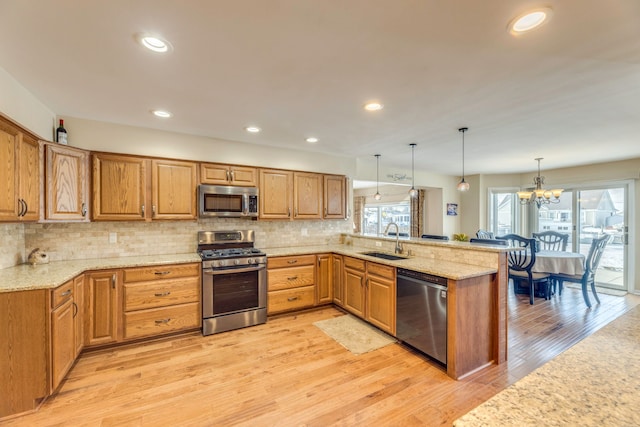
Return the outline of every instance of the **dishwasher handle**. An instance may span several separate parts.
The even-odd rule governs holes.
[[[426,284],[439,286],[446,290],[448,283],[448,279],[446,278],[429,274],[401,268],[397,268],[397,279],[401,278],[418,282],[423,282]]]

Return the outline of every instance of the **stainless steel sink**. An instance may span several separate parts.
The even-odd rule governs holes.
[[[374,251],[372,252],[365,252],[361,253],[361,254],[373,257],[389,260],[403,260],[408,258],[404,256],[395,255],[387,253]]]

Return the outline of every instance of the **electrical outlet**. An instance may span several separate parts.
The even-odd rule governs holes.
[[[382,242],[380,242],[376,241],[375,243],[376,247],[380,247],[382,246]]]
[[[117,243],[117,233],[115,232],[110,232],[109,235],[109,243],[113,244]]]

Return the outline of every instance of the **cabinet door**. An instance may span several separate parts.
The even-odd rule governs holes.
[[[346,267],[345,266],[343,279],[344,289],[344,307],[351,312],[356,315],[363,318],[365,317],[365,272]]]
[[[331,281],[332,277],[332,268],[331,255],[327,254],[320,255],[317,255],[317,263],[316,296],[316,305],[325,304],[330,304],[333,300],[333,289]]]
[[[197,175],[197,163],[168,160],[152,160],[152,208],[151,215],[152,219],[195,219],[197,214],[196,207]]]
[[[322,174],[294,172],[294,219],[322,219]]]
[[[88,221],[88,152],[58,145],[46,144],[46,162],[45,181],[46,185],[45,196],[45,220],[61,220]]]
[[[33,221],[37,221],[40,216],[40,174],[39,170],[40,162],[40,148],[37,140],[26,134],[22,134],[19,147],[19,176],[18,180],[19,186],[18,195],[22,202],[24,209],[20,220]]]
[[[120,308],[119,293],[119,289],[121,281],[121,273],[117,271],[101,271],[87,274],[87,281],[86,290],[88,294],[86,298],[87,303],[86,312],[88,329],[85,332],[85,344],[92,345],[104,344],[118,341],[119,337],[119,321],[122,311]]]
[[[342,255],[332,254],[332,274],[333,296],[333,302],[340,306],[344,306],[344,294],[343,277],[344,273],[343,260]]]
[[[218,185],[230,185],[230,173],[228,165],[220,164],[202,163],[200,166],[200,179],[201,183],[205,184]]]
[[[92,214],[94,220],[146,220],[146,180],[147,159],[126,156],[105,154],[95,154],[93,158],[93,199]]]
[[[324,183],[323,188],[324,192],[323,199],[324,206],[323,215],[325,219],[344,219],[346,216],[346,179],[344,176],[328,175],[324,175]]]
[[[18,221],[18,198],[17,194],[18,190],[18,167],[17,154],[19,133],[4,122],[0,121],[0,220],[5,221]]]
[[[75,306],[74,317],[74,330],[75,352],[75,358],[79,355],[84,346],[84,319],[85,307],[84,300],[85,296],[84,287],[84,275],[80,275],[75,278],[73,282],[74,290],[74,300],[73,302]]]
[[[366,320],[383,330],[394,335],[395,335],[395,281],[373,275],[367,274],[367,292],[366,305],[367,309]]]
[[[70,298],[62,305],[54,310],[51,314],[51,391],[55,390],[71,367],[75,359],[74,318],[74,309],[73,300]]]
[[[236,166],[230,166],[230,172],[231,180],[233,185],[244,186],[258,186],[257,177],[257,171],[255,168]]]
[[[288,171],[260,169],[260,191],[259,196],[260,210],[259,217],[262,219],[291,219],[292,211],[291,212],[292,200],[293,173]]]

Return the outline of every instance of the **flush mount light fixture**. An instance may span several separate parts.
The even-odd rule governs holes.
[[[139,33],[135,35],[137,40],[141,45],[150,50],[157,53],[166,53],[173,49],[172,48],[171,44],[166,40],[158,36],[145,33]]]
[[[470,184],[465,181],[464,170],[464,151],[465,147],[464,142],[464,133],[469,130],[468,129],[467,127],[463,127],[458,129],[462,134],[462,176],[461,180],[457,185],[457,190],[463,192],[467,192],[470,188]]]
[[[383,104],[382,104],[378,102],[369,102],[365,104],[363,108],[368,111],[378,111],[384,108]]]
[[[381,155],[376,153],[375,158],[376,156],[376,192],[374,196],[375,201],[376,200],[381,200],[381,195],[379,192],[379,159]]]
[[[156,116],[160,118],[168,118],[172,117],[172,113],[168,111],[164,110],[152,110],[151,113]]]
[[[414,143],[412,143],[408,145],[410,145],[412,150],[412,186],[409,192],[409,196],[413,198],[417,197],[418,193],[419,192],[415,189],[414,182],[415,169],[414,166],[414,152],[415,146],[418,144]]]
[[[262,129],[256,126],[248,126],[244,128],[246,129],[245,130],[250,133],[259,133],[261,130]]]
[[[307,139],[306,137],[306,142],[311,143],[315,143],[319,141],[319,139],[315,137],[308,137]]]
[[[514,18],[509,24],[508,28],[511,34],[518,35],[537,28],[549,20],[552,14],[552,10],[547,7],[542,8],[538,8],[527,12]]]

